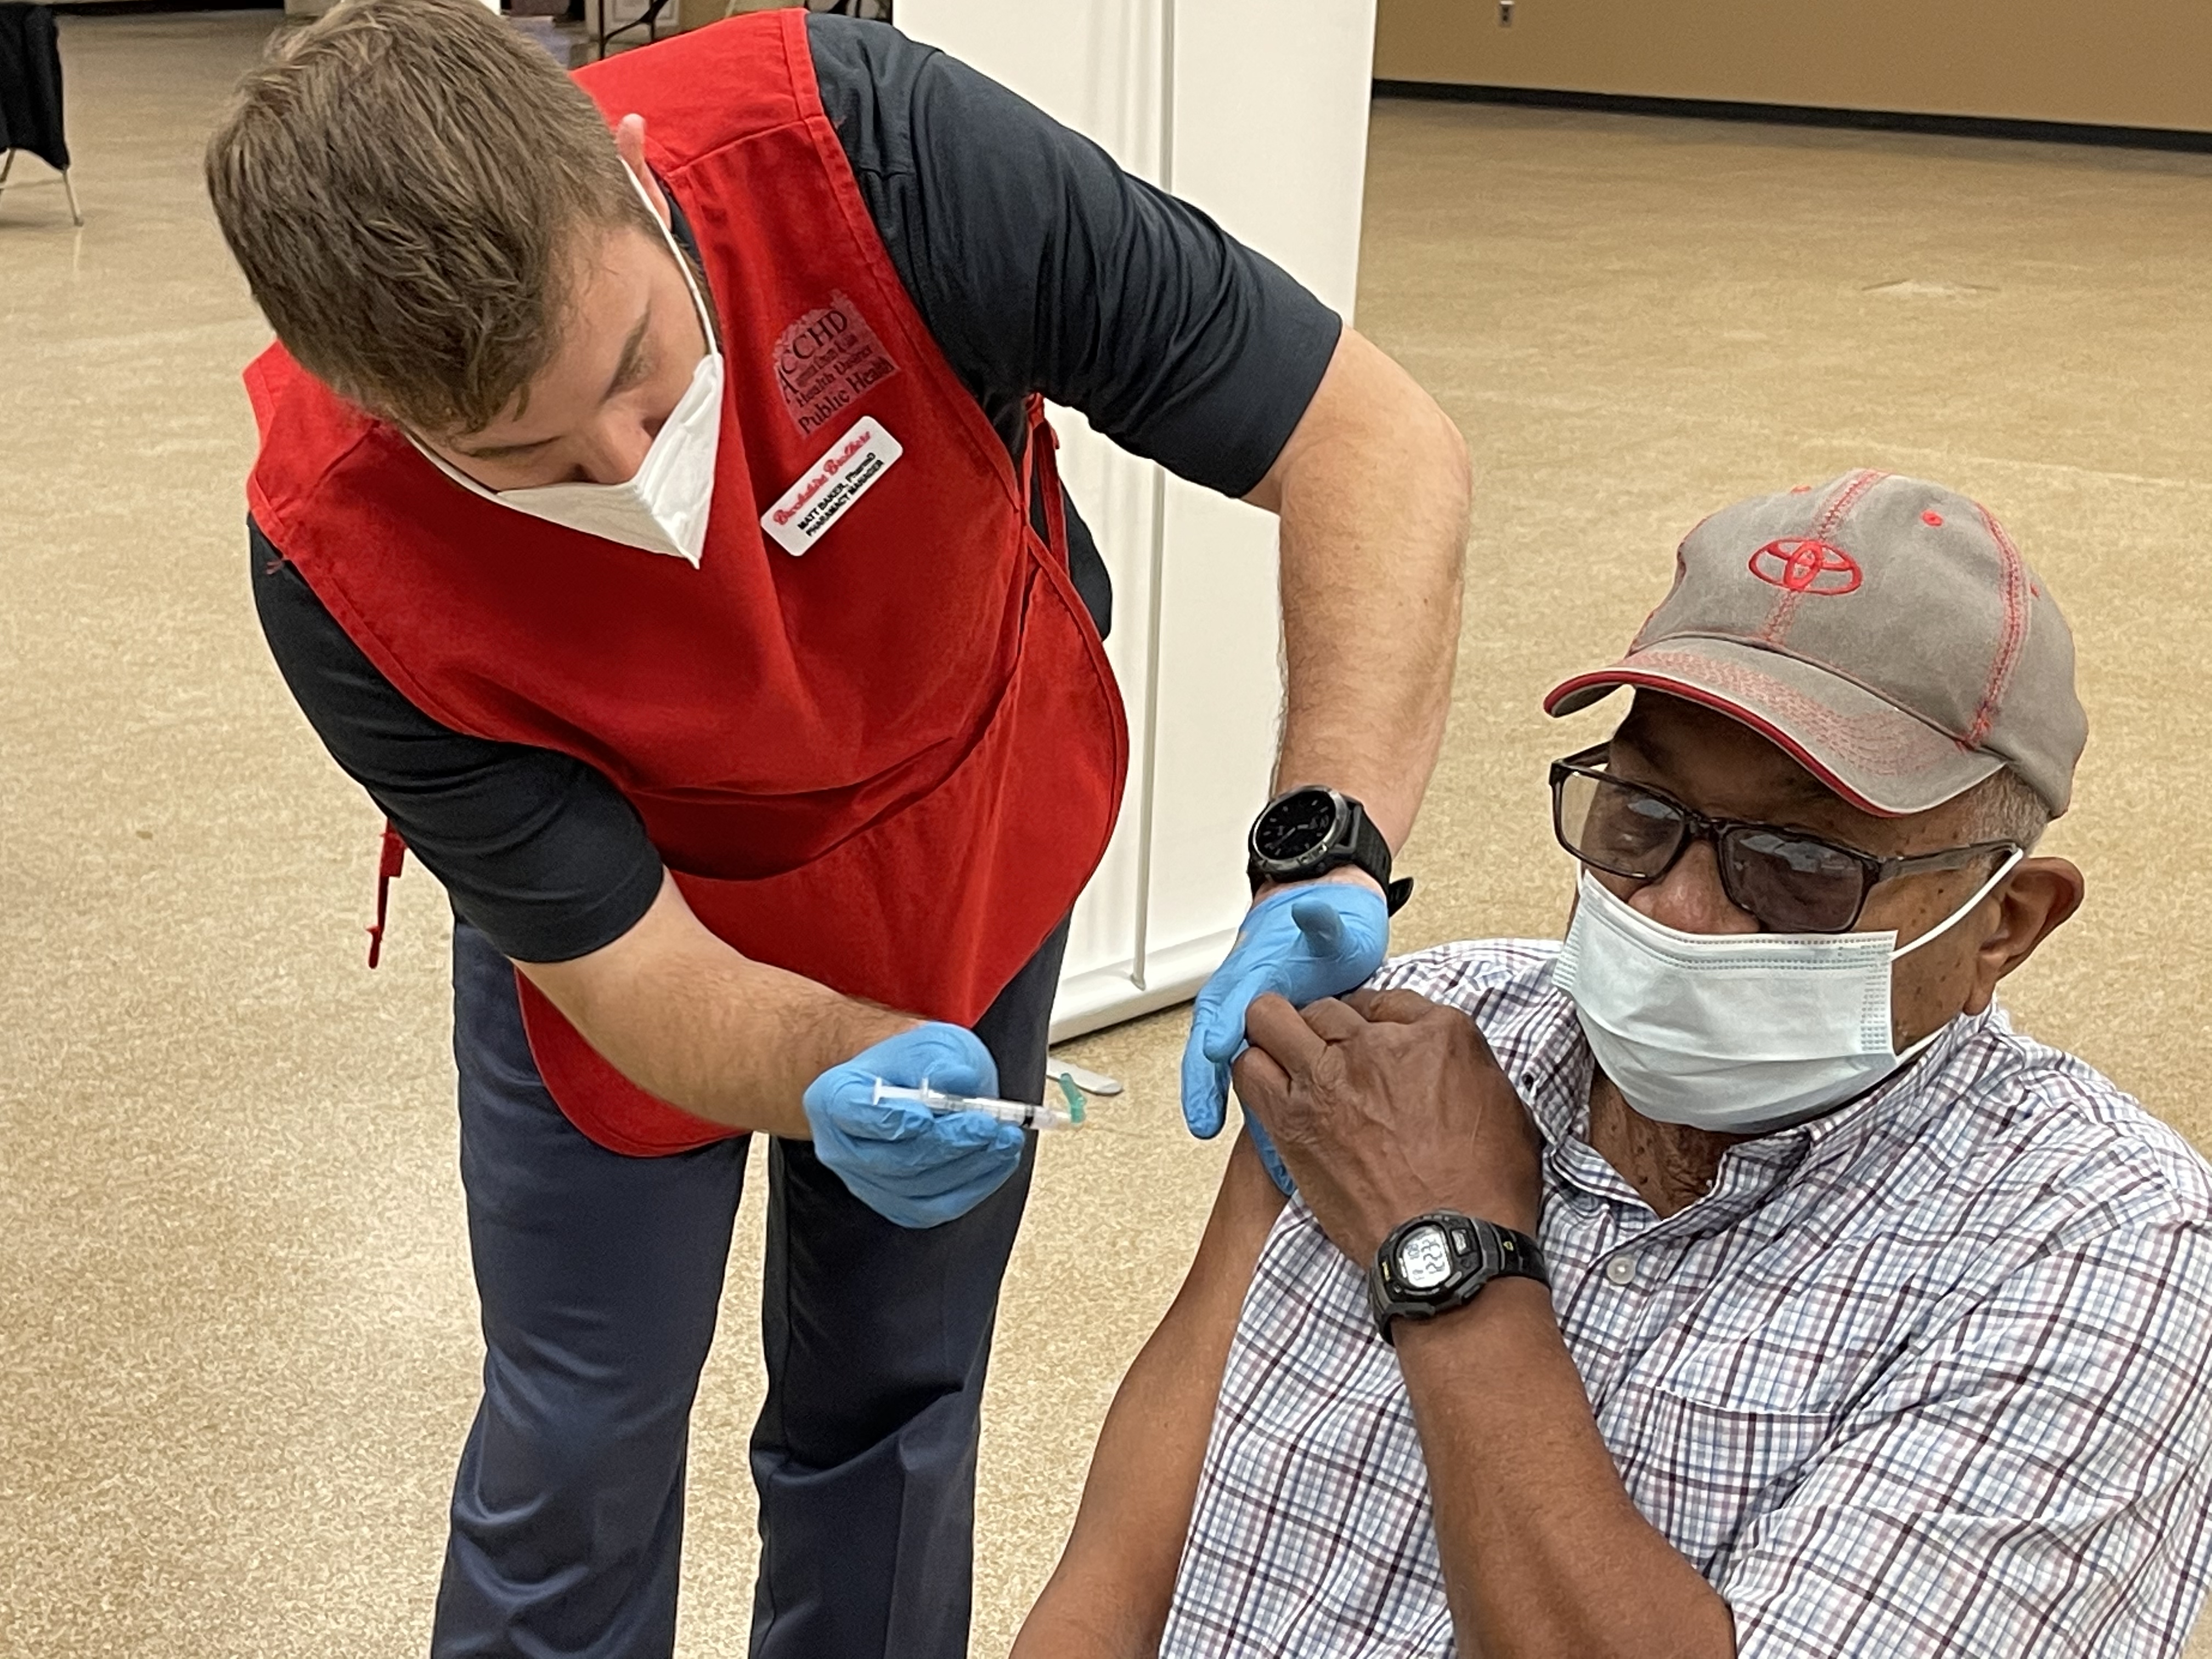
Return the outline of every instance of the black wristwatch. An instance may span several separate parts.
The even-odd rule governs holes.
[[[1348,864],[1369,873],[1385,890],[1388,911],[1394,915],[1409,898],[1414,884],[1410,878],[1391,880],[1392,855],[1387,841],[1369,818],[1360,802],[1333,788],[1309,785],[1287,791],[1270,801],[1254,822],[1248,841],[1248,874],[1255,891],[1266,884],[1311,880]]]
[[[1392,1321],[1400,1318],[1428,1320],[1467,1304],[1493,1279],[1510,1276],[1529,1278],[1549,1287],[1548,1275],[1537,1242],[1519,1231],[1453,1212],[1439,1211],[1417,1216],[1398,1226],[1380,1245],[1368,1279],[1370,1309],[1382,1340],[1394,1344]]]

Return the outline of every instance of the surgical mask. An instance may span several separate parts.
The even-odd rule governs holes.
[[[690,269],[665,224],[661,232],[687,281],[708,347],[683,397],[653,439],[635,475],[616,485],[573,482],[497,491],[487,489],[417,442],[416,447],[446,475],[472,492],[506,507],[603,539],[684,559],[696,568],[700,564],[711,506],[718,451],[725,368],[705,304]]]
[[[1649,1118],[1726,1133],[1765,1133],[1808,1121],[1871,1089],[1927,1048],[1937,1032],[1899,1054],[1893,1048],[1892,965],[1968,915],[2025,855],[2016,848],[1993,875],[1944,921],[1900,950],[1894,931],[1832,934],[1697,934],[1675,930],[1645,916],[1583,870],[1575,915],[1553,970],[1553,983],[1571,1000],[1595,1061],[1632,1107]]]

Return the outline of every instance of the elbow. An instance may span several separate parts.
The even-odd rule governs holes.
[[[1462,432],[1431,395],[1428,399],[1431,430],[1431,443],[1441,477],[1445,480],[1451,511],[1459,531],[1458,539],[1462,550],[1472,506],[1474,471],[1471,453]]]
[[[1424,473],[1435,481],[1429,494],[1425,531],[1419,539],[1430,549],[1435,580],[1450,585],[1455,592],[1463,583],[1473,505],[1474,471],[1468,446],[1459,428],[1432,399],[1428,399],[1428,416],[1412,448]]]

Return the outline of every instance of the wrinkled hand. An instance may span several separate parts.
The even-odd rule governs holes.
[[[1425,1211],[1448,1208],[1534,1234],[1538,1222],[1540,1146],[1534,1125],[1471,1018],[1411,992],[1395,990],[1318,1001],[1301,1012],[1278,997],[1254,1002],[1247,1019],[1251,1046],[1234,1066],[1238,1097],[1265,1127],[1326,1234],[1356,1263],[1370,1262],[1383,1237],[1401,1223]]]
[[[1301,1005],[1352,989],[1374,974],[1385,960],[1389,917],[1382,894],[1362,881],[1322,881],[1285,889],[1261,899],[1249,913],[1229,957],[1199,992],[1182,1066],[1182,1106],[1188,1127],[1200,1139],[1212,1139],[1223,1127],[1231,1061],[1246,1043],[1246,1011],[1256,998],[1270,994]]]
[[[948,1092],[990,1097],[999,1090],[995,1062],[979,1038],[963,1027],[932,1023],[908,1029],[821,1074],[805,1091],[804,1103],[817,1155],[864,1203],[899,1225],[917,1229],[936,1226],[965,1213],[998,1188],[1017,1169],[1024,1149],[1022,1130],[974,1113],[937,1115],[914,1103],[872,1099],[876,1079],[912,1087],[926,1082]]]

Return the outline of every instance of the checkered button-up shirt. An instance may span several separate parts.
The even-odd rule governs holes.
[[[1550,984],[1551,945],[1490,941],[1450,946],[1395,962],[1382,978],[1468,1011],[1519,1089],[1546,1140],[1542,1234],[1557,1313],[1605,1442],[1638,1510],[1729,1601],[1745,1658],[2177,1655],[2205,1593],[2212,1536],[2212,1173],[2183,1140],[2085,1064],[2020,1036],[1998,1012],[1955,1022],[1915,1065],[1863,1100],[1820,1121],[1730,1148],[1708,1195],[1662,1220],[1584,1139],[1592,1063],[1569,1004]],[[1363,1277],[1293,1201],[1264,1248],[1233,1343],[1162,1650],[1163,1659],[1382,1659],[1455,1651],[1420,1445],[1395,1356],[1370,1327]]]

